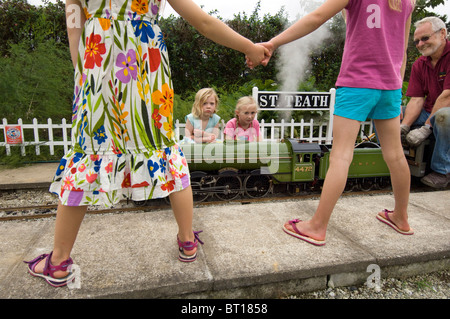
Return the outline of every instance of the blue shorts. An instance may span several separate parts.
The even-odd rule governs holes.
[[[400,115],[402,94],[401,89],[395,90],[384,90],[361,88],[343,87],[339,87],[336,92],[336,97],[334,115],[359,121],[365,121],[368,119],[389,119],[394,118]]]

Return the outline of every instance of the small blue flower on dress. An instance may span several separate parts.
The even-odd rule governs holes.
[[[149,42],[148,38],[152,39],[156,36],[153,30],[151,22],[143,20],[132,20],[131,23],[135,30],[135,36],[140,38],[142,42],[147,43]]]
[[[99,145],[106,141],[107,137],[106,133],[105,135],[105,129],[103,124],[95,133],[94,131],[94,139],[96,139]]]
[[[154,174],[159,170],[159,166],[158,163],[151,160],[149,160],[147,164],[151,179],[152,178],[154,178]]]

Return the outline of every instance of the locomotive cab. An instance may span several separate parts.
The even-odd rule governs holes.
[[[434,138],[428,138],[417,147],[413,148],[408,145],[403,144],[403,150],[409,166],[410,170],[412,176],[417,177],[423,177],[429,172],[430,168],[431,156],[433,152],[434,144]]]
[[[316,174],[316,159],[321,156],[322,151],[321,146],[315,143],[303,143],[298,140],[294,139],[287,139],[292,148],[292,182],[299,182],[314,181]]]

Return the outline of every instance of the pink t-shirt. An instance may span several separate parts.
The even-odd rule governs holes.
[[[413,8],[410,0],[402,0],[402,12],[390,9],[388,0],[349,0],[346,10],[347,22],[346,38],[341,67],[336,86],[379,89],[384,90],[394,90],[402,88],[402,80],[400,71],[405,51],[405,24],[411,13]]]
[[[238,123],[236,118],[234,118],[227,122],[224,130],[224,134],[231,137],[235,140],[242,140],[251,142],[253,141],[257,141],[259,137],[260,133],[260,129],[259,122],[255,119],[247,129],[243,129]]]

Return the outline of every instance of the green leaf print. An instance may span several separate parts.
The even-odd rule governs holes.
[[[95,125],[93,129],[93,132],[97,132],[100,128],[100,127],[104,125],[105,117],[105,112],[107,111],[104,111],[99,119]],[[97,101],[101,101],[100,99]]]
[[[153,182],[152,188],[148,198],[150,199],[153,198],[153,193],[157,183],[157,182],[156,178]]]
[[[149,117],[147,109],[147,106],[144,101],[141,100],[141,105],[142,117],[145,130],[146,134],[150,140],[151,145],[156,149],[156,147],[155,143],[153,139],[153,135],[151,126],[149,122]]]
[[[97,17],[102,17],[103,10],[105,6],[106,2],[106,0],[103,0],[100,6],[96,12],[95,12],[94,16]]]
[[[103,98],[103,96],[100,96],[102,97],[98,99],[94,107],[94,111],[95,113],[98,109],[98,106],[99,108],[101,102],[103,102],[103,106],[105,104]]]
[[[123,49],[119,39],[115,36],[117,35],[114,35],[114,42],[117,47],[122,51],[123,51]]]
[[[145,148],[150,149],[152,149],[152,146],[148,137],[146,133],[145,128],[137,111],[138,110],[135,110],[135,114],[136,128],[137,130],[141,140]]]
[[[119,12],[117,19],[120,20],[124,20],[124,16],[127,8],[128,1],[124,1],[124,3]]]
[[[95,83],[93,74],[91,74],[91,78],[90,89],[93,95],[94,93],[95,95]]]
[[[104,63],[103,67],[103,71],[105,71],[108,66],[109,68],[109,64],[112,50],[110,49],[113,47],[110,47],[109,51]]]
[[[114,20],[115,30],[115,31],[119,37],[121,37],[121,33],[120,24],[118,20]]]
[[[138,162],[134,168],[134,171],[137,171],[144,163],[145,162],[141,161],[139,162]]]

